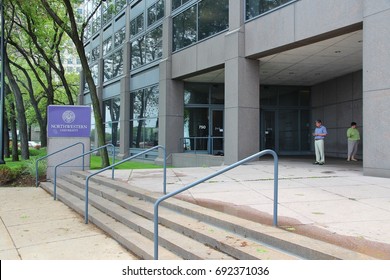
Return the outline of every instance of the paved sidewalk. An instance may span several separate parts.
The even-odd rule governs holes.
[[[279,166],[278,225],[290,231],[321,239],[326,241],[381,258],[390,259],[390,179],[386,178],[363,176],[362,162],[347,162],[341,159],[328,159],[324,166],[314,165],[311,158],[295,158],[279,158]],[[183,199],[216,209],[264,223],[272,224],[273,212],[273,159],[266,159],[244,165],[216,177],[180,195]],[[130,184],[155,192],[162,192],[162,170],[138,170],[128,171],[116,170],[116,178],[126,181]],[[223,167],[211,167],[209,168],[175,168],[167,170],[167,191],[171,192],[191,183],[216,171]]]
[[[0,187],[0,260],[129,260],[137,258],[127,251],[120,245],[95,226],[91,224],[86,225],[82,217],[59,201],[54,201],[52,196],[40,188],[30,187],[19,188],[7,187]]]
[[[328,159],[325,166],[312,165],[312,160],[308,158],[282,158],[279,162],[279,187],[278,224],[287,230],[317,238],[382,259],[390,259],[390,179],[362,176],[362,162],[348,162],[338,159]],[[39,188],[0,188],[0,259],[133,259],[133,256],[91,224],[84,225],[83,218]],[[180,198],[257,221],[272,224],[273,202],[273,159],[265,159],[244,165],[216,177],[182,194]],[[162,192],[162,169],[147,170],[116,170],[116,179],[125,181],[132,185],[154,192]],[[209,168],[168,168],[167,173],[167,192],[173,191],[223,168],[211,167]],[[108,170],[105,176],[112,176]]]

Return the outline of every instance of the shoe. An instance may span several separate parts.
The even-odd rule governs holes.
[[[319,165],[324,165],[324,162],[320,162]]]
[[[320,163],[316,161],[317,162],[312,163],[316,165],[320,164]]]
[[[358,161],[359,160],[353,158],[350,160],[354,161]]]

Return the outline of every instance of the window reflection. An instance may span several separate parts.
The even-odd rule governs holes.
[[[121,98],[118,97],[107,100],[106,99],[103,103],[104,113],[103,119],[104,117],[105,127],[106,139],[106,143],[110,143],[114,145],[115,146],[119,146],[119,142],[120,132],[119,128],[120,116],[120,99]]]
[[[228,17],[229,17],[228,13],[229,9],[228,5],[228,1],[224,0],[204,0],[199,3],[198,17],[199,31],[198,39],[200,40],[209,37],[222,31],[228,28]]]
[[[198,41],[209,37],[228,29],[229,9],[229,0],[203,0],[194,5],[183,12],[180,13],[173,18],[173,51],[186,47]]]
[[[125,39],[125,27],[124,27],[118,31],[114,34],[114,48],[117,48],[118,46],[122,45]]]
[[[196,29],[196,6],[193,6],[177,16],[173,20],[173,49],[174,51],[190,45],[196,42],[196,36],[197,38]]]
[[[144,13],[142,13],[130,22],[130,37],[134,37],[135,36],[141,32],[143,31],[144,27]]]
[[[93,78],[95,85],[98,85],[98,64],[96,64],[92,66],[91,69],[92,78]]]
[[[104,41],[102,45],[103,51],[103,56],[104,56],[109,53],[112,49],[112,38],[110,37]]]
[[[153,24],[164,17],[164,1],[162,0],[160,0],[158,1],[150,7],[148,9],[148,26],[152,25]]]
[[[130,146],[132,148],[149,148],[157,145],[158,143],[158,86],[152,86],[152,87],[144,89],[139,90],[131,93],[131,97],[130,136],[131,141]]]
[[[174,10],[178,8],[183,5],[189,1],[191,0],[172,0],[172,10]]]
[[[91,58],[92,62],[93,62],[99,59],[100,53],[100,46],[95,47],[92,51],[92,55]]]
[[[154,61],[162,57],[162,25],[159,26],[146,34],[146,35],[138,38],[131,42],[131,68],[134,69],[143,65]]]
[[[246,0],[246,18],[247,20],[255,17],[269,11],[287,3],[295,1],[296,0]]]

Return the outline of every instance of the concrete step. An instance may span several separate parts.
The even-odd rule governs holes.
[[[104,189],[104,186],[97,186],[93,183],[91,183],[89,189],[89,204],[135,231],[152,240],[154,235],[153,229],[154,225],[153,221],[127,209],[122,206],[107,199],[109,195],[99,195],[103,193],[95,189],[98,187]],[[161,225],[159,229],[159,244],[185,259],[201,260],[202,259],[234,259],[228,255],[212,249],[212,248],[191,238],[178,233]],[[58,187],[65,190],[80,199],[84,199],[84,190],[83,186],[80,188],[80,183],[84,183],[66,176],[65,180],[60,179],[57,181]],[[124,201],[131,197],[123,193],[122,193]],[[115,190],[107,189],[108,191],[115,192]],[[129,202],[131,205],[131,198]],[[79,184],[77,188],[76,184]]]
[[[184,259],[308,259],[371,259],[373,258],[340,247],[283,230],[279,228],[263,225],[177,199],[171,198],[161,204],[159,210],[159,245]],[[163,194],[149,192],[126,183],[95,175],[90,181],[89,188],[90,209],[103,213],[128,228],[148,239],[153,239],[153,203]],[[65,191],[74,196],[82,203],[79,213],[84,214],[85,179],[90,173],[82,171],[75,171],[61,179],[57,179],[57,190]],[[159,248],[159,259],[166,258],[162,254]],[[90,221],[95,223],[89,209]],[[142,254],[150,258],[152,251],[147,254]],[[110,235],[115,236],[113,231]]]
[[[142,259],[148,260],[152,260],[154,257],[153,253],[154,245],[151,240],[136,232],[119,222],[93,207],[89,207],[89,221],[97,226],[104,231],[124,247]],[[84,215],[85,204],[84,201],[68,193],[64,190],[60,188],[57,188],[57,199],[61,201],[81,215]],[[178,260],[183,259],[159,245],[160,259],[173,260],[177,259]],[[53,184],[49,182],[41,182],[40,186],[47,191],[52,194],[54,193],[53,188]]]
[[[304,236],[289,232],[280,228],[264,225],[251,221],[203,207],[174,198],[171,198],[160,204],[165,207],[198,220],[237,234],[240,236],[250,239],[270,247],[304,259],[317,259],[321,260],[334,259],[372,259],[372,257],[359,253],[328,243]],[[94,176],[91,180],[107,188],[109,187],[146,201],[150,201],[154,203],[163,194],[149,192],[127,183],[100,176]],[[72,175],[82,178],[87,177],[90,173],[82,171],[75,171]]]
[[[213,248],[237,259],[297,259],[297,257],[274,249],[259,242],[255,242],[247,238],[238,235],[232,232],[227,231],[208,223],[203,222],[186,215],[183,215],[176,211],[161,207],[159,210],[159,223],[177,232],[176,235],[168,236],[175,240],[180,240],[180,237],[173,238],[179,234],[187,236],[199,242],[201,246],[194,247],[206,253],[205,259],[214,258],[215,253],[211,253],[209,248]],[[138,197],[130,196],[123,192],[109,188],[104,185],[98,185],[92,181],[89,187],[89,192],[103,197],[126,209],[138,215],[150,220],[149,230],[146,234],[153,239],[153,205],[151,202]],[[73,185],[77,185],[84,190],[84,183],[73,176],[67,176],[63,178]],[[165,228],[160,226],[159,231],[160,237],[163,237]],[[216,259],[227,259],[223,255]],[[120,216],[115,216],[115,218],[123,220]],[[197,259],[192,256],[191,259]],[[146,221],[143,225],[147,225]],[[192,207],[192,204],[187,205]],[[112,213],[109,215],[116,215]],[[84,195],[80,194],[80,197]]]

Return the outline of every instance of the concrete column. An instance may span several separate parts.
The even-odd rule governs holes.
[[[168,164],[172,162],[171,154],[173,153],[182,152],[182,146],[180,143],[180,138],[182,138],[184,134],[184,82],[172,80],[172,67],[171,56],[172,46],[171,33],[172,19],[170,15],[171,8],[170,5],[170,1],[167,1],[166,13],[168,14],[163,23],[163,58],[160,63],[159,97],[159,144],[166,148]],[[159,151],[159,156],[155,161],[161,164],[163,156],[162,151]]]
[[[122,78],[120,82],[120,98],[121,102],[120,111],[120,125],[119,123],[120,131],[120,144],[118,158],[122,159],[128,157],[129,153],[130,141],[130,108],[131,108],[130,104],[131,100],[130,95],[130,43],[126,43],[123,48],[124,70],[125,75]]]
[[[171,67],[171,62],[167,60],[160,62],[159,103],[159,144],[166,148],[168,162],[171,163],[171,153],[183,152],[183,147],[180,143],[180,138],[182,138],[184,134],[184,83],[181,81],[175,81],[171,79],[170,71]],[[158,161],[159,163],[162,159],[162,153],[160,150]]]
[[[390,2],[382,0],[376,1],[364,0],[363,37],[363,113],[364,135],[362,135],[364,144],[363,157],[364,174],[372,176],[390,177],[390,132],[389,128],[390,118],[390,54],[389,50],[390,44]]]
[[[230,5],[229,23],[230,29],[225,38],[225,126],[224,130],[225,134],[225,145],[224,149],[225,159],[225,164],[230,164],[235,162],[259,151],[259,135],[260,131],[259,108],[259,62],[256,60],[245,59],[245,52],[244,13],[244,0],[236,1],[230,0]]]

